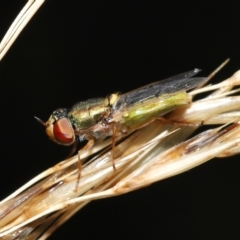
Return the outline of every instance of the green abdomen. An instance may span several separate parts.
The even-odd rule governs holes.
[[[167,113],[179,106],[185,105],[189,102],[189,98],[186,92],[182,91],[174,94],[168,94],[162,95],[158,97],[154,97],[134,104],[134,105],[129,107],[125,109],[123,116],[121,120],[121,124],[132,129],[136,129],[142,126],[158,116],[162,116]]]

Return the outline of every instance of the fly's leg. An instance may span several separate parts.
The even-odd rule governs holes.
[[[180,122],[173,120],[167,119],[163,117],[157,117],[152,120],[155,121],[157,120],[161,122],[162,123],[171,124],[169,125],[183,126],[187,126],[198,127],[203,125],[203,121],[200,123],[199,124],[182,122],[178,121]]]
[[[77,148],[78,142],[77,140],[76,140],[73,145],[71,149],[69,155],[68,153],[67,159],[71,157],[75,152]]]
[[[111,154],[111,158],[113,169],[115,172],[116,170],[114,158],[114,153],[116,138],[117,130],[114,123],[112,125],[112,134],[113,132],[112,137],[112,147]]]
[[[81,158],[81,154],[93,147],[94,143],[94,139],[90,139],[86,145],[81,149],[78,152],[78,170],[77,179],[74,191],[77,192],[78,187],[80,182],[81,174],[82,167]]]
[[[187,126],[198,127],[203,125],[203,121],[199,124],[180,122],[179,120],[179,122],[174,120],[170,120],[163,117],[156,117],[154,118],[153,118],[147,122],[144,123],[137,127],[139,128],[136,129],[140,129],[152,123],[152,122],[159,121],[163,124],[168,124],[178,126]]]

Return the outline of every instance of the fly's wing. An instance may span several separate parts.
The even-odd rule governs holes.
[[[128,107],[137,103],[153,97],[158,97],[164,94],[165,96],[169,94],[173,94],[182,91],[186,91],[194,88],[200,85],[207,78],[190,78],[195,75],[201,71],[200,69],[195,69],[172,77],[171,77],[167,79],[156,82],[150,84],[122,95],[119,98],[112,108],[112,112],[120,111],[126,107]]]

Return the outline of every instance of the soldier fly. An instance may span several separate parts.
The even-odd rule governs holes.
[[[88,140],[88,143],[78,152],[79,160],[79,173],[76,188],[79,184],[81,164],[80,159],[81,153],[91,148],[97,140],[112,136],[112,148],[114,148],[115,141],[115,137],[123,135],[138,129],[150,123],[176,108],[183,105],[191,103],[191,100],[186,91],[199,86],[206,78],[199,77],[191,78],[202,70],[195,69],[190,71],[177,75],[161,81],[155,82],[140,88],[124,94],[115,93],[103,98],[96,98],[78,102],[69,109],[61,108],[54,111],[46,123],[36,117],[37,120],[46,127],[46,133],[50,139],[59,144],[67,146],[74,145],[76,150],[77,141]],[[114,160],[112,154],[113,164],[115,170]]]

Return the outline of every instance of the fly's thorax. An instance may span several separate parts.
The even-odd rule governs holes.
[[[77,131],[86,129],[90,128],[96,124],[103,119],[108,117],[111,111],[111,101],[113,101],[114,102],[116,97],[112,95],[112,97],[101,98],[97,98],[91,99],[77,103],[69,110],[68,115],[69,118],[72,123]]]
[[[110,95],[105,98],[100,98],[90,99],[86,101],[80,102],[76,104],[72,107],[68,113],[68,116],[74,126],[75,130],[75,134],[79,137],[80,140],[89,140],[93,138],[96,139],[104,138],[112,135],[112,125],[108,123],[108,119],[111,119],[111,112],[113,104],[117,101],[119,97],[119,93],[115,93]]]
[[[75,141],[75,135],[73,127],[67,115],[67,110],[63,108],[62,109],[58,109],[53,112],[49,119],[46,123],[46,133],[49,137],[50,139],[59,144],[68,146],[69,145],[73,144]]]

